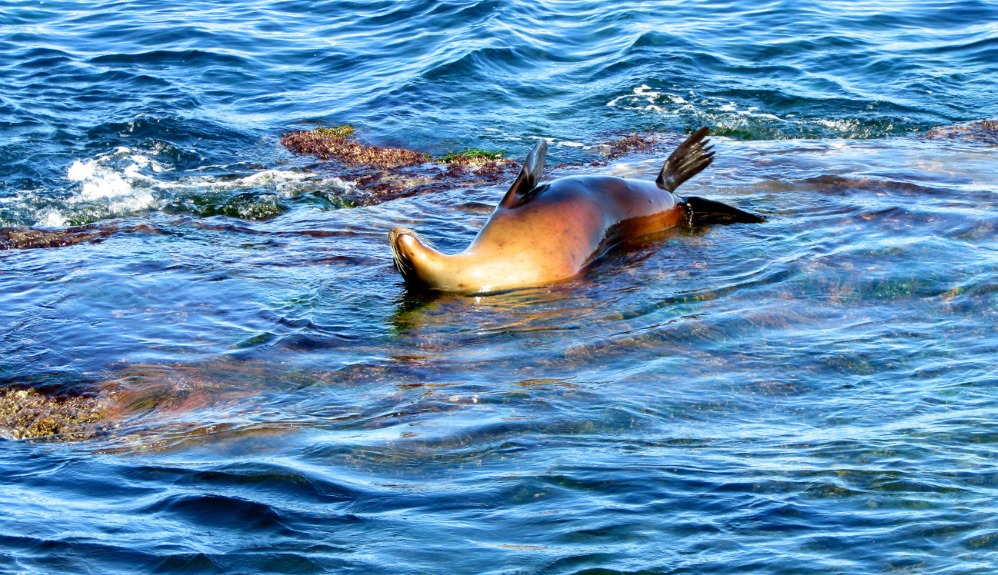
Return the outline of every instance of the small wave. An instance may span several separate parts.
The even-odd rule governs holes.
[[[773,91],[750,94],[734,89],[729,97],[714,96],[690,90],[683,94],[677,90],[656,89],[643,83],[626,94],[614,96],[605,105],[609,107],[639,113],[678,123],[687,127],[704,125],[711,126],[714,135],[749,140],[816,138],[868,139],[888,136],[910,122],[881,113],[874,116],[856,115],[852,117],[843,117],[822,111],[833,103],[822,101],[801,101],[785,111],[777,110],[766,102],[784,100],[786,95]],[[759,105],[751,105],[752,101],[758,101]]]
[[[185,66],[195,66],[217,65],[237,68],[247,62],[245,58],[222,52],[217,49],[213,51],[199,50],[156,50],[132,54],[120,53],[100,55],[91,59],[90,63],[103,66],[134,65],[156,66],[178,64]]]

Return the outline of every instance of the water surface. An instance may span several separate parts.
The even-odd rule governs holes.
[[[0,251],[0,382],[5,388],[100,397],[108,419],[83,439],[0,440],[0,571],[13,573],[136,572],[273,573],[992,573],[998,561],[995,362],[998,318],[998,160],[995,144],[966,137],[929,138],[929,129],[998,116],[998,9],[986,2],[557,3],[479,2],[22,3],[0,2],[0,225],[38,231],[92,223],[94,235],[65,247]],[[356,182],[327,165],[287,153],[278,143],[285,130],[351,123],[365,143],[411,147],[432,154],[480,146],[520,159],[539,136],[550,140],[550,176],[601,172],[651,180],[661,167],[661,153],[634,153],[601,166],[601,145],[622,134],[648,130],[670,143],[699,124],[714,129],[718,160],[683,190],[766,215],[765,224],[675,230],[605,257],[580,277],[558,285],[483,297],[427,296],[407,291],[391,263],[385,235],[393,225],[412,226],[447,251],[464,248],[487,218],[506,185],[459,188],[350,209],[340,199]]]

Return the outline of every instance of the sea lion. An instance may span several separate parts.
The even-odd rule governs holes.
[[[471,244],[460,254],[446,255],[432,248],[413,231],[400,227],[390,230],[389,239],[396,266],[409,286],[437,291],[468,294],[487,293],[525,287],[547,285],[576,276],[590,263],[624,240],[639,237],[682,224],[761,222],[762,217],[716,202],[693,197],[682,199],[672,193],[682,184],[712,163],[714,153],[707,139],[708,129],[704,127],[694,133],[670,155],[654,183],[606,176],[568,177],[540,184],[546,156],[546,144],[542,139],[533,147],[515,181]]]

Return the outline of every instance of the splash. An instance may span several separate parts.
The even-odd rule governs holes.
[[[142,154],[125,147],[120,147],[111,152],[86,161],[77,160],[69,167],[66,178],[74,187],[76,193],[65,202],[65,212],[54,208],[42,212],[40,222],[49,227],[59,227],[79,222],[80,219],[99,219],[132,215],[153,210],[160,206],[154,192],[158,181],[154,175],[168,170],[163,165]]]
[[[269,219],[290,209],[287,200],[301,197],[316,197],[315,203],[335,208],[351,204],[337,199],[350,193],[354,185],[344,180],[298,169],[264,169],[246,174],[226,173],[224,166],[213,167],[218,173],[194,176],[177,174],[174,165],[163,159],[170,155],[157,149],[142,151],[120,146],[112,151],[87,159],[76,159],[66,170],[68,197],[55,202],[48,198],[34,198],[36,194],[25,192],[20,195],[39,206],[25,218],[36,226],[47,228],[62,228],[83,226],[104,220],[142,215],[150,212],[187,213],[204,217],[220,215],[250,220]]]

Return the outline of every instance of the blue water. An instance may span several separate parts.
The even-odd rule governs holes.
[[[0,388],[97,399],[105,420],[80,434],[19,440],[14,428],[0,429],[0,573],[399,573],[992,574],[998,567],[998,240],[998,149],[993,140],[931,131],[998,116],[998,6],[992,2],[293,2],[0,2],[0,226],[6,234],[68,233],[64,247],[0,250]],[[603,165],[608,141],[639,131],[672,143],[697,126],[713,129],[716,163],[682,189],[766,215],[767,223],[678,230],[614,253],[566,284],[484,297],[429,297],[407,291],[391,262],[386,233],[396,224],[415,228],[445,250],[461,250],[483,224],[506,185],[462,187],[347,209],[357,175],[287,151],[278,143],[285,131],[348,123],[365,143],[439,154],[477,146],[520,160],[537,138],[549,139],[551,176],[597,173],[654,179],[663,155],[638,151]]]

